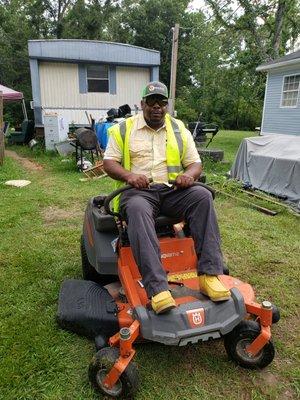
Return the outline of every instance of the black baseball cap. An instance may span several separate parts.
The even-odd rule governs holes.
[[[161,82],[157,81],[153,81],[149,83],[148,83],[142,92],[142,98],[143,98],[154,95],[158,95],[168,98],[168,90],[166,86],[166,85]]]

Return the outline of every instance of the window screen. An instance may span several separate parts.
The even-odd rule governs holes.
[[[297,105],[299,92],[300,80],[300,74],[298,75],[285,76],[284,79],[282,97],[281,106],[284,107],[296,107]]]
[[[107,65],[87,65],[87,80],[88,92],[101,92],[108,93],[109,91],[109,69]]]

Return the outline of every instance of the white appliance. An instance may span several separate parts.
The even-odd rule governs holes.
[[[65,118],[61,117],[56,114],[44,114],[44,124],[45,144],[46,150],[55,150],[55,144],[62,142],[68,139],[69,125]]]

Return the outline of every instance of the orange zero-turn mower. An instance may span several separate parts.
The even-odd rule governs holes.
[[[165,314],[156,315],[146,294],[141,276],[132,254],[124,221],[121,216],[110,209],[110,200],[132,186],[124,186],[105,197],[101,196],[95,197],[89,201],[85,214],[81,248],[83,275],[84,280],[69,279],[63,283],[60,293],[57,319],[61,327],[85,336],[94,339],[97,351],[89,366],[89,379],[95,388],[106,395],[117,398],[132,398],[138,387],[138,370],[133,360],[135,353],[134,342],[143,340],[157,342],[169,345],[183,346],[213,339],[223,338],[226,351],[229,357],[245,368],[264,368],[274,359],[274,348],[271,338],[271,325],[280,319],[278,308],[267,301],[256,303],[252,286],[230,275],[225,271],[219,278],[231,292],[231,298],[223,302],[213,302],[199,291],[196,266],[197,262],[193,240],[190,236],[189,227],[180,221],[161,215],[156,220],[156,229],[160,244],[162,262],[168,277],[169,288],[178,306]],[[195,183],[206,187],[214,195],[213,189],[201,183]]]

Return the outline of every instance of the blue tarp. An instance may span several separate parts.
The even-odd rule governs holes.
[[[106,122],[104,123],[99,123],[95,124],[95,129],[97,138],[101,149],[105,150],[107,145],[108,139],[108,135],[107,131],[109,127],[113,125],[114,124],[110,122]]]

